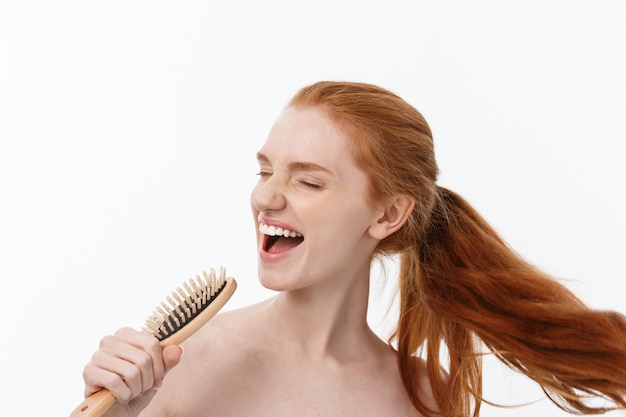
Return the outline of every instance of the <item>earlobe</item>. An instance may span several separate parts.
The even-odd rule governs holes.
[[[371,225],[368,231],[371,236],[379,240],[382,240],[396,231],[405,223],[413,209],[416,201],[411,197],[407,196],[396,196],[386,201],[385,205],[381,207],[380,215],[375,223]]]

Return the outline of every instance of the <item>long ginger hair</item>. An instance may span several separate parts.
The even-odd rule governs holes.
[[[319,82],[300,90],[289,103],[293,106],[320,106],[353,137],[352,147],[357,163],[370,177],[372,199],[395,195],[408,195],[415,199],[416,205],[403,227],[379,243],[376,255],[398,254],[400,258],[400,317],[390,342],[397,342],[398,363],[403,382],[416,409],[424,415],[454,417],[478,416],[483,399],[481,358],[485,346],[506,365],[536,381],[555,404],[566,411],[577,414],[593,414],[626,407],[626,317],[616,312],[592,310],[568,289],[518,256],[468,203],[455,193],[436,184],[438,171],[430,127],[418,111],[392,92],[370,84],[342,82]],[[430,409],[423,400],[419,384],[420,372],[427,372],[438,410]],[[419,364],[416,356],[426,359],[425,371]],[[594,402],[594,397],[603,399],[602,403]]]

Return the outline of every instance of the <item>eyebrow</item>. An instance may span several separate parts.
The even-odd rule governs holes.
[[[332,171],[320,165],[313,162],[300,161],[297,161],[289,163],[288,168],[294,171],[319,171],[328,173],[332,175]],[[263,154],[259,152],[257,155],[257,161],[262,162],[269,163],[269,158]]]

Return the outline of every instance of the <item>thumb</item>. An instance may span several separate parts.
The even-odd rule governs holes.
[[[169,346],[164,348],[162,352],[163,359],[166,373],[172,368],[178,364],[183,354],[183,350],[182,347],[175,345]]]

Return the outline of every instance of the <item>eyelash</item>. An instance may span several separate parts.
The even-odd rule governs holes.
[[[318,190],[322,189],[322,185],[308,181],[300,180],[299,183],[313,190]],[[272,175],[272,173],[267,171],[259,171],[259,172],[255,174],[261,178],[267,178]]]
[[[301,184],[305,185],[305,186],[314,190],[319,190],[323,187],[322,186],[318,184],[305,181],[300,181]]]

